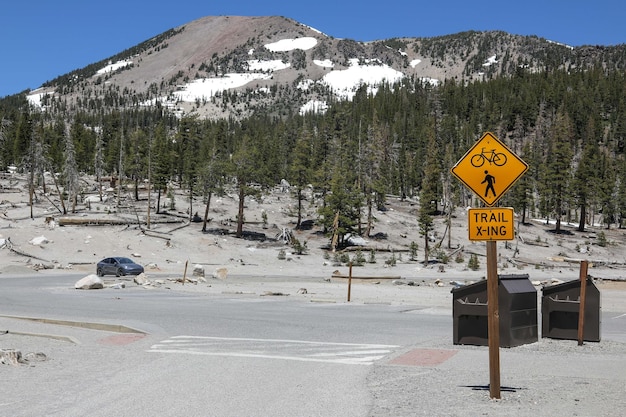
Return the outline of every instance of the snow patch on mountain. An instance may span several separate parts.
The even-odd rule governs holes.
[[[288,39],[283,39],[279,41],[269,44],[264,44],[265,48],[273,52],[282,52],[291,51],[295,49],[307,50],[313,48],[318,42],[316,38],[310,37],[302,37],[304,38]]]
[[[100,75],[108,73],[113,72],[121,68],[131,65],[134,62],[131,60],[121,60],[114,63],[110,63],[103,68],[97,71],[95,75]]]

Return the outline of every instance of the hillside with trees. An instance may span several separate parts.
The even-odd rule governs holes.
[[[434,215],[452,215],[456,208],[479,205],[468,190],[450,175],[450,168],[483,133],[489,130],[530,165],[528,173],[502,198],[500,205],[513,207],[523,218],[538,217],[556,221],[556,233],[562,221],[577,223],[580,231],[600,214],[604,227],[623,227],[626,214],[626,75],[616,64],[533,70],[518,66],[512,74],[470,81],[451,78],[436,86],[410,76],[395,84],[382,84],[374,95],[363,86],[351,101],[335,101],[327,112],[307,114],[260,112],[244,118],[205,119],[190,114],[178,117],[163,107],[126,106],[108,110],[41,111],[30,106],[22,94],[0,100],[1,138],[0,167],[5,173],[10,165],[29,175],[31,199],[49,191],[63,194],[64,211],[70,213],[83,192],[80,177],[85,175],[118,180],[138,197],[137,188],[148,181],[160,202],[172,184],[186,189],[190,196],[201,198],[206,207],[190,207],[189,214],[209,208],[211,197],[235,188],[240,200],[237,235],[243,233],[246,196],[257,195],[285,180],[293,186],[300,205],[312,197],[322,202],[318,221],[339,246],[348,234],[369,235],[377,210],[384,210],[388,195],[419,199],[422,203],[416,219],[426,236]],[[43,172],[54,172],[58,190],[44,190]],[[431,46],[428,53],[436,55],[438,51]]]

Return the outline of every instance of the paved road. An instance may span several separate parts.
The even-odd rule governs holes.
[[[267,297],[241,292],[182,292],[163,289],[148,290],[131,285],[122,290],[77,291],[72,286],[81,276],[0,277],[0,328],[11,332],[0,336],[0,348],[17,348],[24,352],[44,352],[50,359],[39,363],[35,358],[20,367],[3,366],[0,415],[25,416],[373,416],[467,415],[468,409],[482,415],[550,415],[556,413],[587,415],[618,415],[604,404],[626,405],[622,394],[595,388],[626,384],[625,346],[626,316],[618,311],[603,313],[603,343],[578,347],[572,342],[544,340],[521,348],[501,350],[503,401],[494,403],[488,399],[488,359],[485,347],[453,346],[451,306],[445,302],[386,304],[307,302],[291,297]],[[23,317],[53,319],[49,322],[27,320]],[[54,336],[58,338],[28,336],[24,334]]]
[[[166,290],[148,290],[130,285],[123,290],[77,291],[72,286],[81,276],[0,278],[0,326],[33,334],[64,335],[68,339],[58,340],[21,336],[22,340],[13,340],[22,351],[44,351],[51,359],[33,366],[11,369],[11,383],[3,391],[15,400],[2,403],[12,416],[46,415],[50,416],[189,415],[240,416],[244,415],[293,416],[297,415],[366,416],[372,402],[366,385],[369,365],[394,355],[420,340],[449,339],[451,316],[428,313],[428,320],[420,320],[404,306],[293,301],[287,297],[265,297],[237,293],[211,297],[201,293],[183,293]],[[75,328],[78,321],[88,327],[105,324],[121,326],[132,333],[117,333],[114,326],[96,330]],[[25,393],[35,391],[39,399],[36,404],[25,399]],[[16,317],[45,318],[52,321],[45,323]]]

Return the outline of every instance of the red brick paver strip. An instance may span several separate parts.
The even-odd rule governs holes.
[[[414,349],[397,357],[390,361],[390,364],[410,366],[436,366],[441,364],[456,354],[457,350],[424,349]]]

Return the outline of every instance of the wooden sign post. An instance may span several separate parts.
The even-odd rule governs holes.
[[[500,343],[499,320],[499,308],[498,289],[499,283],[497,269],[497,245],[496,241],[489,241],[486,243],[487,255],[487,281],[488,325],[489,366],[490,372],[490,397],[498,399],[501,398],[500,387],[500,364],[499,353]]]
[[[584,319],[585,313],[586,293],[586,289],[588,270],[588,261],[582,260],[580,266],[580,270],[579,274],[580,282],[580,291],[579,310],[578,333],[578,345],[582,346],[584,342]]]
[[[468,213],[468,222],[469,240],[486,241],[487,271],[488,336],[490,381],[490,398],[500,399],[500,367],[499,350],[500,346],[498,289],[499,283],[497,268],[497,240],[514,240],[513,208],[492,208],[503,195],[528,169],[528,165],[515,154],[492,134],[488,132],[481,137],[454,166],[450,171],[484,202],[488,209],[470,209]]]

